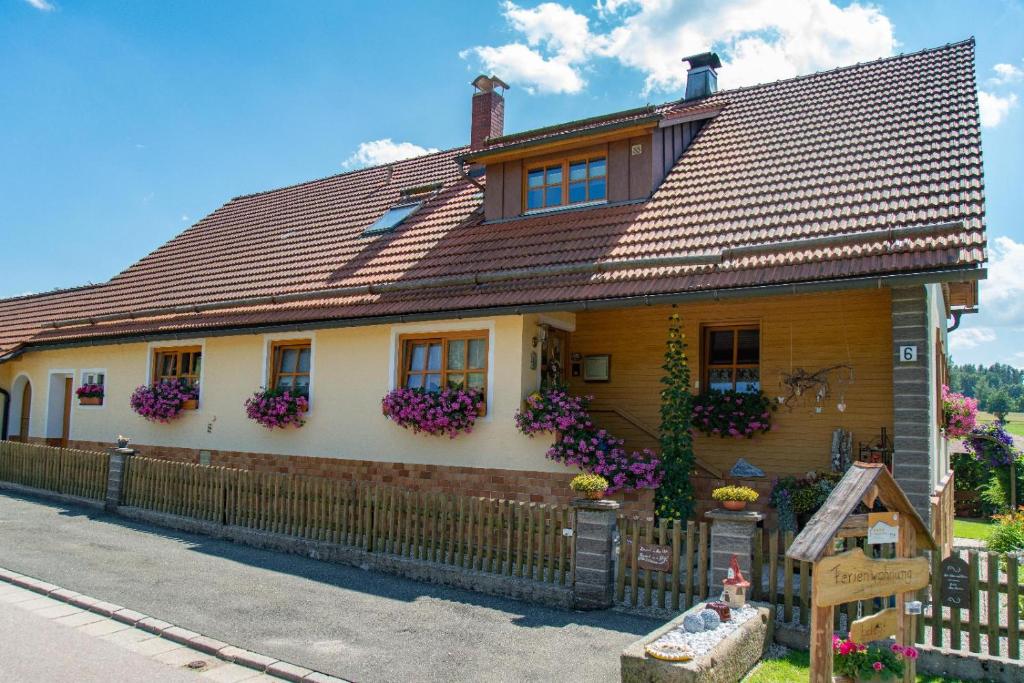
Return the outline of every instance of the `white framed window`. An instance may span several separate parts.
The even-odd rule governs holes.
[[[101,408],[106,405],[108,400],[106,383],[107,369],[94,368],[80,370],[79,383],[76,391],[80,408],[93,409]]]
[[[260,386],[269,389],[286,389],[305,395],[309,404],[308,416],[313,412],[316,368],[316,335],[314,331],[304,332],[272,333],[263,334],[263,359]]]

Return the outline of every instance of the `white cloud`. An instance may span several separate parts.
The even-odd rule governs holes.
[[[395,142],[388,138],[360,143],[356,151],[341,164],[345,168],[356,168],[371,165],[385,164],[439,151],[435,148],[425,148],[409,142]]]
[[[605,30],[591,32],[589,18],[568,7],[550,2],[526,10],[508,1],[503,6],[506,19],[523,40],[498,47],[474,47],[459,54],[464,58],[476,56],[488,70],[533,92],[578,93],[585,87],[584,71],[598,58],[610,58],[645,74],[645,91],[680,92],[686,79],[683,56],[714,49],[724,58],[719,81],[724,89],[773,80],[889,55],[896,46],[892,23],[877,7],[854,2],[842,8],[830,0],[725,0],[695,3],[682,0],[603,0],[596,3],[596,22]]]
[[[27,3],[36,9],[43,11],[51,11],[55,9],[54,5],[46,0],[25,0]]]
[[[1008,63],[1001,63],[995,65],[992,69],[996,72],[996,76],[991,79],[991,82],[997,85],[1004,85],[1024,81],[1024,69]]]
[[[190,219],[188,215],[184,214],[183,214],[180,219],[182,222],[186,222]]]
[[[959,329],[949,334],[949,347],[952,352],[975,348],[983,344],[994,342],[997,337],[995,330],[991,328],[983,327]]]
[[[986,313],[1005,324],[1017,324],[1024,323],[1024,243],[1020,243],[1009,237],[997,237],[989,245],[988,278],[980,283],[980,305]]]
[[[507,1],[503,6],[505,16],[511,27],[525,38],[525,43],[515,42],[499,46],[477,46],[460,52],[460,57],[464,59],[474,56],[481,62],[485,70],[522,87],[528,92],[573,94],[581,91],[586,83],[580,72],[582,65],[588,60],[593,41],[587,17],[570,8],[551,2],[543,3],[532,9],[526,9]]]
[[[981,125],[985,127],[996,127],[1007,117],[1009,113],[1017,104],[1017,95],[1013,93],[1002,96],[979,90],[978,95]]]

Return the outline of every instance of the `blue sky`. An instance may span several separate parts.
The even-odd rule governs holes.
[[[984,122],[983,137],[992,278],[983,285],[981,315],[969,316],[951,339],[957,361],[1024,363],[1024,254],[1024,19],[1024,2],[1009,0],[852,3],[839,0],[588,0],[584,2],[266,2],[73,2],[69,0],[0,0],[0,297],[106,280],[232,197],[432,149],[464,145],[468,137],[471,78],[484,69],[510,82],[505,117],[508,132],[679,97],[685,72],[682,56],[716,48],[726,61],[719,78],[723,88],[785,77],[975,37]]]

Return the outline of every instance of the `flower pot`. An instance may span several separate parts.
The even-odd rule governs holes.
[[[183,401],[181,406],[181,410],[196,410],[198,406],[198,399],[188,399],[190,400]]]
[[[84,397],[80,397],[79,400],[80,405],[85,406],[97,406],[102,405],[103,397],[97,396],[86,396]]]
[[[589,491],[584,494],[587,499],[594,500],[600,500],[604,498],[605,491]]]
[[[723,506],[726,510],[735,511],[741,511],[746,508],[747,502],[745,501],[726,500],[721,502]]]

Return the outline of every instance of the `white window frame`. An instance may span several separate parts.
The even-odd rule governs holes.
[[[85,376],[87,373],[96,374],[103,374],[104,378],[104,395],[103,400],[100,405],[95,406],[85,405],[81,405],[77,400],[77,395],[73,398],[77,409],[88,410],[102,410],[107,406],[108,400],[107,392],[108,388],[107,382],[108,374],[106,368],[88,368],[79,370],[78,381],[75,391],[86,383]]]
[[[442,335],[447,332],[460,332],[474,330],[486,330],[488,338],[488,358],[486,403],[488,407],[487,413],[477,420],[487,422],[492,421],[494,412],[491,408],[494,404],[495,337],[495,322],[492,318],[483,320],[468,320],[439,323],[409,323],[392,325],[390,332],[388,385],[385,391],[389,392],[397,387],[398,377],[398,368],[401,361],[401,353],[400,336],[407,334],[435,334]]]
[[[199,346],[202,354],[202,361],[199,380],[200,392],[196,411],[182,411],[183,416],[189,413],[198,413],[203,409],[205,402],[204,396],[206,391],[205,372],[208,359],[205,344],[205,337],[195,339],[178,339],[148,342],[147,347],[146,374],[142,383],[146,386],[152,385],[154,353],[156,349],[171,348],[186,346]]]
[[[308,397],[309,409],[305,415],[312,415],[315,403],[316,363],[316,351],[317,341],[315,331],[268,333],[263,335],[263,345],[260,386],[267,389],[271,376],[270,362],[272,361],[271,350],[274,342],[287,341],[296,341],[308,339],[310,343],[310,379]]]

